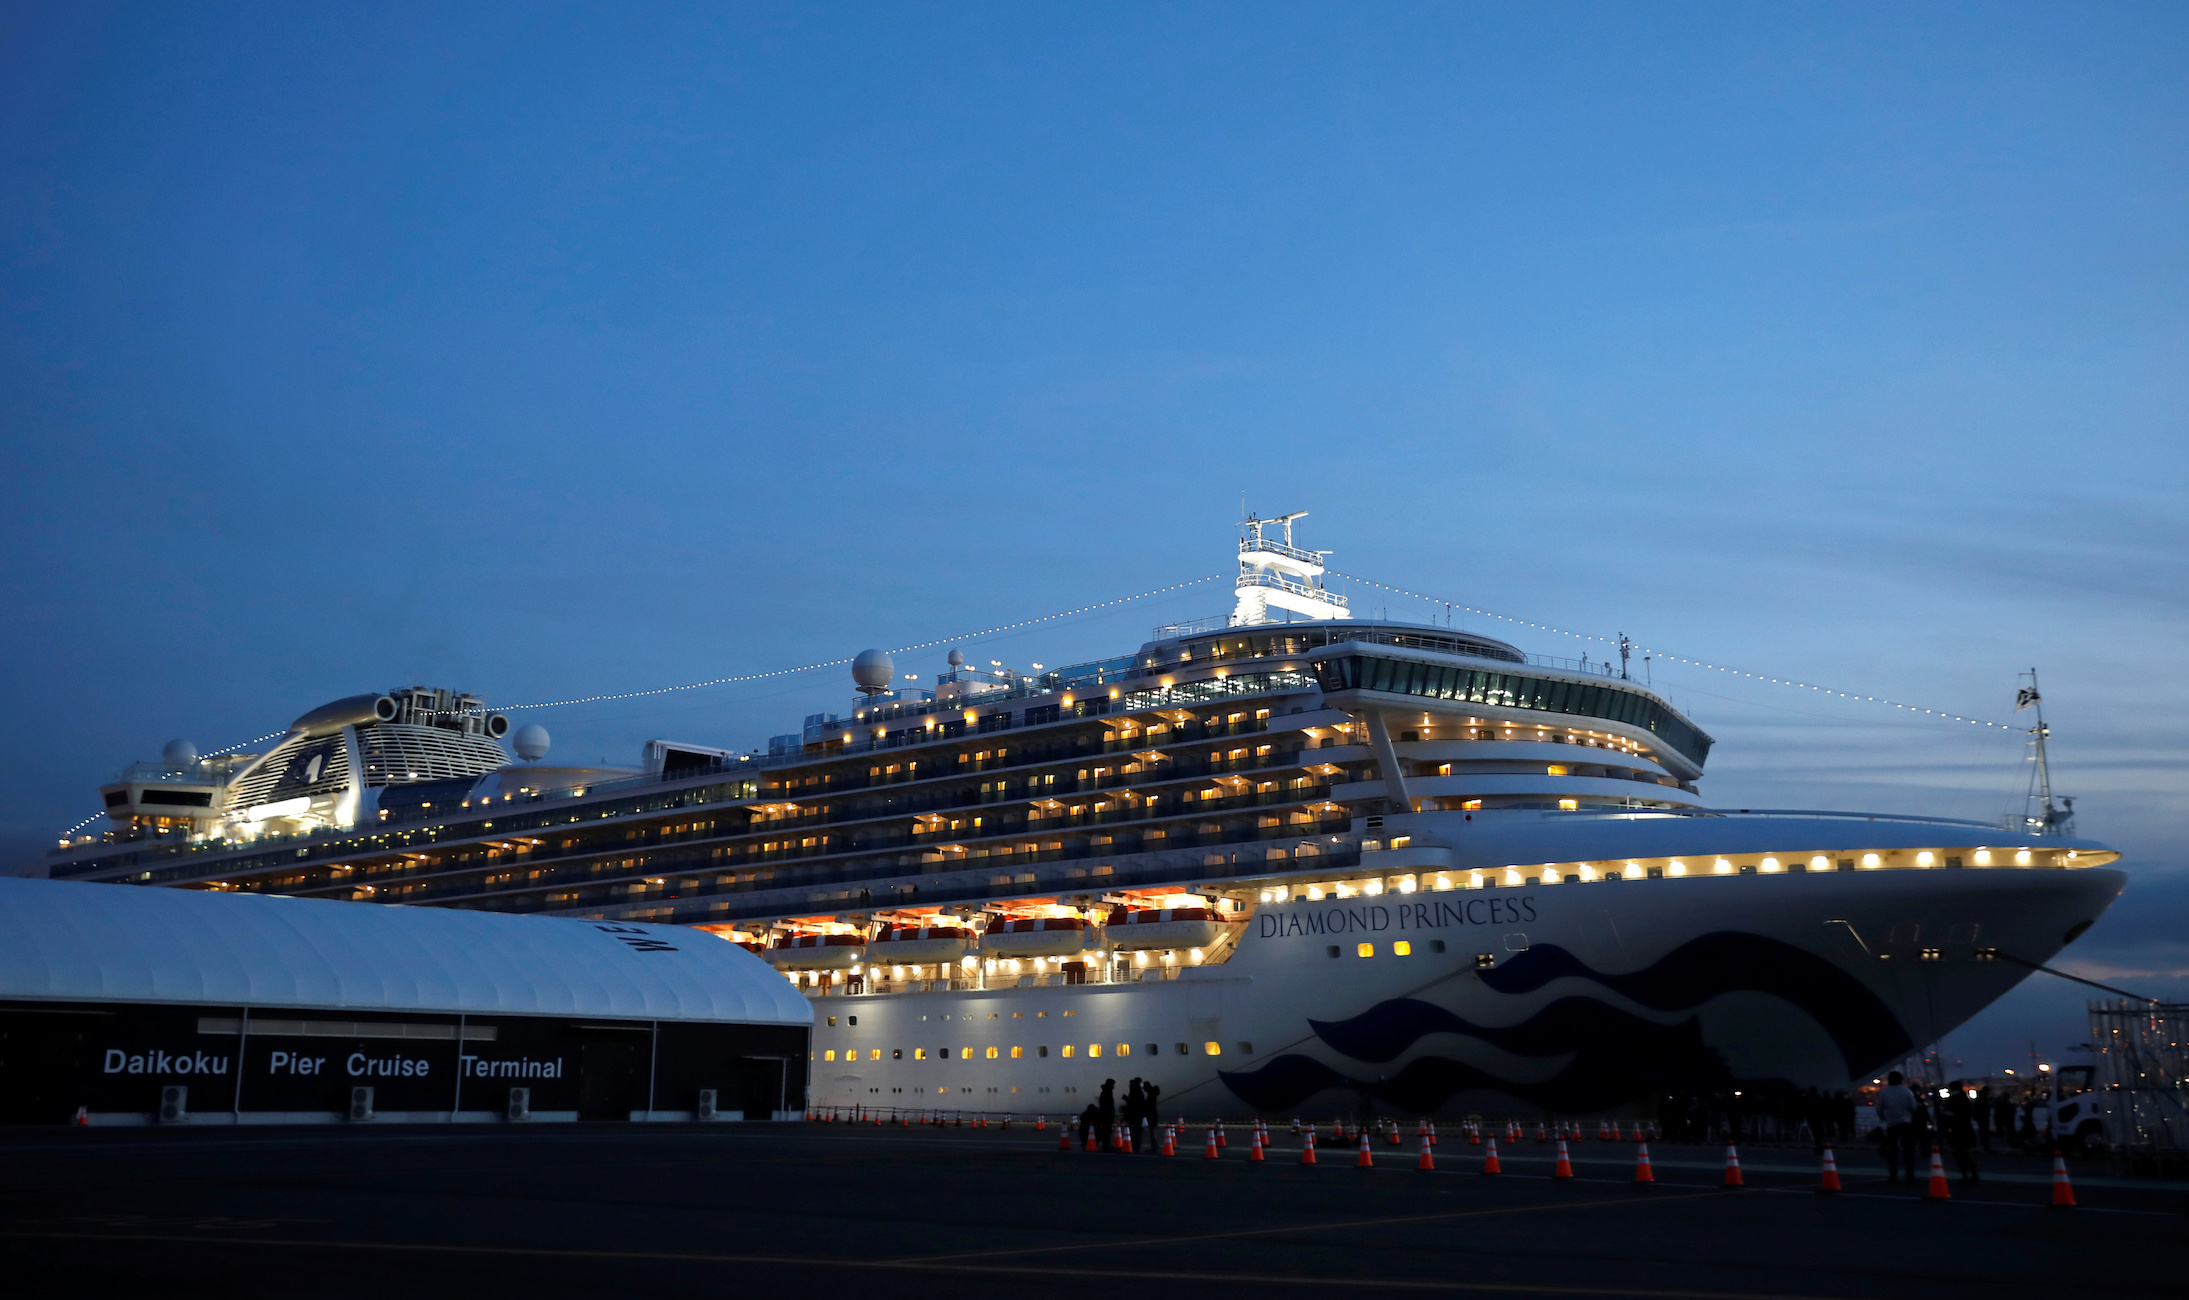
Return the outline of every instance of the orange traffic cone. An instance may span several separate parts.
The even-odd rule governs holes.
[[[1736,1148],[1730,1143],[1726,1149],[1726,1164],[1722,1186],[1727,1188],[1740,1187],[1744,1184]]]
[[[1433,1120],[1428,1122],[1428,1136],[1430,1144],[1434,1146],[1439,1144],[1439,1135]]]
[[[1546,1126],[1543,1122],[1539,1121],[1538,1128],[1535,1140],[1539,1143],[1544,1143],[1548,1141],[1548,1131]]]
[[[1097,1152],[1099,1148],[1096,1131],[1091,1125],[1088,1129],[1084,1147],[1085,1152]]]
[[[1210,1160],[1220,1159],[1218,1136],[1216,1130],[1213,1126],[1209,1131],[1207,1141],[1204,1158]]]
[[[1046,1130],[1046,1124],[1045,1115],[1037,1115],[1037,1120],[1035,1126],[1035,1131],[1042,1132]]]
[[[1430,1141],[1425,1128],[1421,1135],[1419,1156],[1417,1164],[1417,1171],[1434,1171],[1435,1167]]]
[[[1177,1127],[1175,1123],[1165,1129],[1160,1151],[1163,1156],[1176,1156],[1176,1148]]]
[[[1608,1123],[1600,1121],[1599,1129],[1598,1140],[1612,1140],[1614,1135],[1610,1129]]]
[[[1360,1135],[1356,1166],[1360,1168],[1373,1168],[1373,1156],[1366,1129],[1362,1128]]]
[[[72,1126],[89,1126],[88,1111],[87,1106],[79,1106],[71,1122]],[[808,1119],[812,1118],[809,1112]]]
[[[1069,1151],[1071,1146],[1071,1132],[1069,1126],[1061,1126],[1060,1131],[1058,1151]]]
[[[1305,1132],[1305,1143],[1303,1147],[1300,1163],[1304,1165],[1311,1165],[1316,1164],[1315,1130],[1310,1126]]]
[[[1393,1121],[1387,1125],[1386,1132],[1387,1144],[1396,1147],[1402,1146],[1402,1137],[1397,1123]]]
[[[1566,1139],[1560,1138],[1557,1143],[1556,1162],[1553,1175],[1554,1179],[1569,1179],[1575,1177],[1570,1162]]]
[[[1213,1123],[1214,1144],[1219,1147],[1228,1147],[1228,1142],[1223,1127],[1222,1121],[1219,1116]]]
[[[2052,1192],[2051,1206],[2055,1208],[2073,1208],[2077,1204],[2061,1152],[2056,1147],[2053,1159]]]
[[[1633,1181],[1638,1184],[1654,1182],[1653,1169],[1646,1142],[1638,1144],[1638,1159]]]
[[[1493,1175],[1501,1173],[1501,1168],[1498,1157],[1496,1140],[1494,1137],[1488,1140],[1481,1173],[1485,1175]]]
[[[1479,1124],[1473,1121],[1469,1121],[1467,1126],[1471,1145],[1481,1145],[1482,1139]]]
[[[1826,1145],[1823,1152],[1821,1181],[1818,1190],[1819,1194],[1831,1194],[1841,1191],[1841,1184],[1837,1170],[1835,1156],[1831,1145]]]
[[[1251,1137],[1248,1161],[1252,1163],[1266,1162],[1261,1135],[1257,1130]]]
[[[1934,1202],[1949,1200],[1951,1195],[1944,1171],[1939,1147],[1934,1144],[1932,1148],[1930,1169],[1925,1200]]]

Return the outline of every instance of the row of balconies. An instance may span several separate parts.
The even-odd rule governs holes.
[[[497,899],[497,911],[572,910],[595,906],[811,889],[814,883],[885,885],[890,879],[912,874],[946,873],[984,864],[989,869],[1173,851],[1196,850],[1279,839],[1342,834],[1351,826],[1347,815],[1305,821],[1229,827],[1213,832],[1173,833],[1156,842],[1140,837],[1098,846],[1082,840],[1035,851],[934,857],[909,870],[901,863],[798,869],[754,881],[706,880],[689,875],[696,871],[705,877],[733,865],[721,858],[654,858],[634,870],[645,873],[636,879],[599,880],[593,871],[577,864],[534,869],[523,873],[493,871],[493,879],[456,878],[406,882],[401,902],[452,902],[489,896]],[[356,882],[334,881],[316,889],[351,889]],[[550,891],[568,896],[550,904],[543,896]],[[371,899],[375,893],[359,888],[352,896]],[[544,895],[527,901],[522,895],[534,893]]]

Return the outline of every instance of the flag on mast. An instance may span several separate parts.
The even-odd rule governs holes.
[[[2017,692],[2015,711],[2019,712],[2040,702],[2041,698],[2038,691],[2033,687],[2019,688]]]

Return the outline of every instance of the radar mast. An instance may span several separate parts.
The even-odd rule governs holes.
[[[1283,621],[1273,611],[1302,615],[1310,619],[1343,619],[1351,617],[1347,598],[1329,591],[1320,584],[1330,552],[1303,550],[1294,545],[1293,524],[1309,512],[1299,511],[1265,519],[1251,513],[1242,521],[1235,609],[1228,622],[1234,627]],[[1265,528],[1280,527],[1282,542],[1265,536]]]
[[[2071,836],[2074,812],[2072,796],[2061,796],[2056,803],[2050,783],[2047,750],[2049,729],[2043,718],[2041,697],[2036,671],[2033,667],[2029,672],[2017,675],[2028,679],[2028,686],[2017,686],[2016,711],[2035,709],[2036,721],[2029,731],[2031,758],[2035,765],[2022,817],[2023,829],[2041,836]]]

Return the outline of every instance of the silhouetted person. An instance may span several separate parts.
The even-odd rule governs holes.
[[[1882,1134],[1882,1147],[1888,1169],[1888,1184],[1901,1181],[1902,1164],[1904,1159],[1909,1182],[1915,1180],[1917,1131],[1916,1123],[1917,1101],[1912,1091],[1905,1086],[1901,1072],[1893,1071],[1888,1074],[1886,1085],[1879,1091],[1876,1103]]]
[[[1121,1117],[1126,1130],[1134,1138],[1136,1151],[1142,1147],[1141,1130],[1145,1114],[1145,1099],[1142,1082],[1137,1076],[1129,1081],[1127,1092],[1121,1108]]]
[[[1113,1145],[1117,1110],[1114,1079],[1106,1079],[1101,1087],[1096,1105],[1102,1130],[1103,1141],[1106,1148]]]
[[[1159,1099],[1161,1091],[1158,1085],[1150,1081],[1145,1084],[1144,1091],[1146,1113],[1151,1129],[1160,1125]]]
[[[1974,1150],[1977,1138],[1975,1128],[1976,1107],[1961,1084],[1957,1082],[1951,1085],[1951,1096],[1944,1101],[1941,1117],[1945,1144],[1953,1154],[1961,1180],[1966,1184],[1981,1181],[1974,1157]]]

